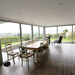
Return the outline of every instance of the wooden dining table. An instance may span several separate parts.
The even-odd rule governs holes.
[[[36,50],[36,59],[38,63],[38,50],[39,50],[41,46],[40,47],[40,43],[43,43],[44,47],[47,43],[47,41],[38,41],[33,43],[32,43],[26,46],[28,50],[29,49],[32,50]]]

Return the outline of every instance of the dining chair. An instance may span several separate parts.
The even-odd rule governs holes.
[[[45,43],[43,48],[46,53],[49,49],[48,45],[49,47],[49,42],[47,40],[47,43]]]
[[[32,43],[32,41],[28,41],[27,44],[28,45]]]
[[[32,43],[35,43],[35,40],[33,40]]]
[[[19,46],[20,56],[21,60],[21,64],[23,67],[23,62],[25,58],[28,63],[28,69],[29,67],[29,63],[32,59],[34,62],[34,53],[29,53],[28,54],[27,49],[28,48]]]
[[[30,40],[26,42],[25,44],[26,45],[24,46],[29,45],[33,42]],[[28,49],[27,50],[28,52],[32,52],[32,50]]]
[[[44,47],[43,43],[44,42],[40,43],[40,47],[38,51],[39,58],[41,59],[43,54],[43,45]],[[34,48],[33,53],[34,51],[34,56],[36,57],[35,53],[36,55],[36,50]]]
[[[44,42],[40,43],[40,47],[38,51],[40,53],[40,57],[42,57],[43,53],[43,47],[44,47],[43,43]]]
[[[37,40],[39,39],[35,39],[35,42],[39,41]]]
[[[9,56],[13,56],[12,57],[11,59],[13,59],[14,65],[15,63],[15,62],[14,58],[17,57],[19,58],[19,52],[13,52],[12,47],[13,46],[9,43],[7,44],[5,44],[5,48],[7,53],[7,61],[11,60],[10,59],[9,60]]]

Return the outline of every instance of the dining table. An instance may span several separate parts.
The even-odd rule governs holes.
[[[34,42],[26,46],[27,49],[31,50],[36,50],[36,59],[38,63],[38,51],[40,48],[41,46],[40,45],[42,42],[44,47],[47,43],[47,41],[37,41],[35,42]],[[33,51],[33,52],[34,52],[35,51]]]

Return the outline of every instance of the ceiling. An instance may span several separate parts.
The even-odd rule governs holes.
[[[16,22],[28,24],[42,26],[53,26],[64,25],[75,24],[75,0],[0,0],[0,20],[4,20]]]

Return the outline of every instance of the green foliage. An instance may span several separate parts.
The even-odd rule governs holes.
[[[37,36],[38,34],[39,33],[34,33],[34,36]]]
[[[30,40],[30,35],[28,34],[24,34],[24,36],[22,36],[22,41],[25,41]]]
[[[69,31],[67,30],[66,28],[64,31],[65,33]]]
[[[4,37],[0,38],[1,42],[1,44],[10,43],[8,42],[12,43],[16,42],[20,42],[20,37],[16,36],[18,37]],[[22,38],[24,42],[25,41],[30,40],[29,36],[30,37],[28,34],[27,36],[23,36]]]
[[[57,34],[53,34],[52,37],[53,38],[57,38]]]
[[[69,31],[66,29],[65,30],[64,29],[62,33],[66,34],[65,33]]]
[[[47,36],[48,37],[52,37],[52,34],[48,33]]]
[[[63,35],[63,38],[66,38],[66,33],[67,32],[69,31],[66,29],[64,30],[63,31],[63,32],[59,34],[58,33],[58,37],[62,35]],[[48,37],[55,38],[57,38],[57,34],[51,34],[49,33],[45,35]],[[70,38],[70,36],[67,37],[68,38]]]
[[[29,40],[31,39],[27,36],[25,36],[25,41]],[[24,41],[24,40],[23,39],[23,41]]]
[[[73,35],[73,39],[75,39],[75,32]]]
[[[40,39],[43,39],[43,34],[40,34]]]
[[[72,34],[70,34],[65,38],[71,39],[72,38]]]
[[[0,38],[2,44],[5,44],[6,42],[6,38],[4,37],[5,38]]]

